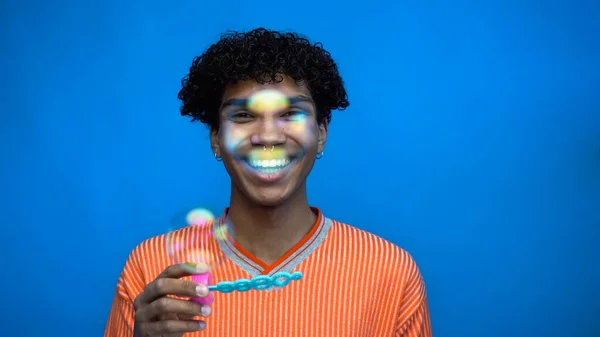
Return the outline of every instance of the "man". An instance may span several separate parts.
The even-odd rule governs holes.
[[[316,160],[323,157],[332,110],[344,110],[349,104],[343,82],[329,53],[321,47],[295,34],[256,29],[251,32],[228,34],[194,60],[178,97],[182,102],[181,114],[208,124],[214,157],[223,163],[231,178],[230,206],[209,227],[228,222],[233,228],[232,241],[213,238],[210,254],[226,254],[227,260],[211,271],[215,282],[228,281],[286,271],[303,273],[303,278],[277,290],[215,293],[213,305],[203,305],[187,299],[207,297],[207,286],[191,282],[190,274],[207,272],[206,264],[197,264],[194,271],[169,259],[164,235],[146,240],[133,250],[122,272],[106,328],[105,337],[144,336],[186,336],[308,337],[347,336],[370,337],[395,336],[432,336],[424,281],[416,264],[406,251],[372,234],[327,218],[307,201],[306,180]],[[206,228],[190,226],[171,233],[179,238],[194,236]]]

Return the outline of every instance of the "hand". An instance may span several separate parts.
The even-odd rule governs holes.
[[[175,295],[187,297],[205,297],[209,294],[206,286],[189,281],[178,279],[184,276],[208,272],[208,266],[202,264],[196,265],[195,272],[190,272],[190,267],[182,264],[168,266],[154,281],[147,285],[142,293],[134,301],[135,314],[134,337],[168,336],[173,337],[180,337],[186,332],[193,332],[203,330],[207,324],[203,321],[193,319],[194,316],[208,317],[212,312],[211,308],[192,301],[172,298],[166,295]]]

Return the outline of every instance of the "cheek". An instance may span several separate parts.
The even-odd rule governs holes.
[[[243,130],[229,127],[225,127],[223,130],[223,136],[225,148],[228,152],[234,153],[245,138],[247,136]]]
[[[296,135],[302,134],[306,133],[307,129],[307,123],[306,119],[301,119],[303,120],[298,120],[290,122],[288,126],[290,132],[295,134]]]
[[[302,119],[290,122],[286,125],[288,132],[292,137],[300,142],[304,147],[308,147],[316,143],[317,138],[318,134],[318,128],[316,124],[307,119]]]

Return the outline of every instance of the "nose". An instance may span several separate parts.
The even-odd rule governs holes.
[[[255,133],[251,138],[252,145],[264,147],[269,148],[280,146],[285,143],[286,137],[283,129],[281,125],[274,119],[269,118],[262,121],[259,124]]]

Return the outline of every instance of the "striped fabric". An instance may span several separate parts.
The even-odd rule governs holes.
[[[424,282],[416,263],[406,251],[372,234],[324,217],[317,208],[318,218],[310,233],[275,264],[267,265],[252,256],[240,246],[227,240],[212,239],[204,248],[216,256],[226,256],[223,261],[213,272],[214,282],[229,281],[261,275],[271,275],[280,271],[302,271],[303,278],[277,290],[224,293],[215,293],[212,316],[205,318],[208,326],[204,331],[186,334],[186,336],[227,337],[381,337],[386,336],[431,337],[432,333]],[[105,331],[105,337],[129,337],[133,335],[133,301],[145,286],[174,261],[167,255],[166,234],[145,240],[132,251],[121,274]],[[214,229],[212,224],[204,228],[192,226],[171,233],[185,241],[203,236],[202,231]],[[214,221],[225,221],[224,215]]]

